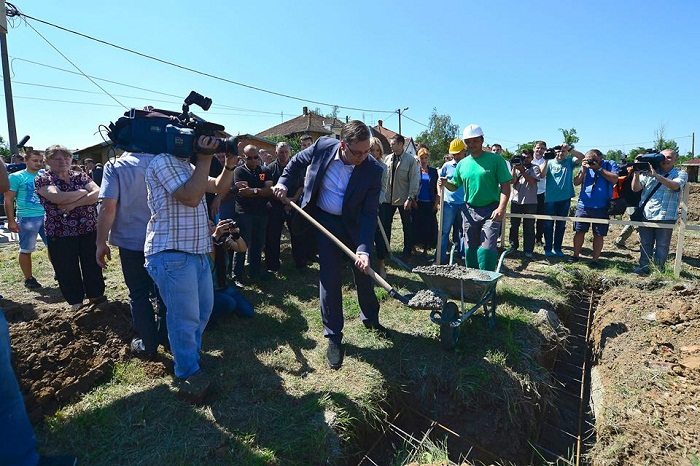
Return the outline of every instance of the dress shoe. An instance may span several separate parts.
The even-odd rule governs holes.
[[[326,357],[330,368],[335,370],[339,369],[342,365],[344,357],[345,349],[343,344],[336,342],[329,339],[326,353]]]

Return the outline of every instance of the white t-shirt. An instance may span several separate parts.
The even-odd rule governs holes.
[[[537,195],[546,193],[546,178],[538,180],[537,187]],[[539,159],[535,158],[533,160],[533,164],[537,165],[540,169],[541,172],[548,161],[543,157]]]

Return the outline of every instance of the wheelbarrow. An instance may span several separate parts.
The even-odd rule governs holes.
[[[496,309],[497,305],[496,286],[498,281],[503,275],[500,271],[505,257],[509,251],[504,251],[500,256],[495,272],[468,268],[462,265],[430,266],[415,267],[413,270],[433,292],[443,300],[442,308],[431,311],[430,320],[440,326],[440,340],[443,347],[449,350],[454,349],[459,339],[459,327],[477,311],[482,307],[490,327],[494,328],[496,321]],[[465,303],[474,303],[468,310]],[[459,300],[460,306],[455,303],[451,300]]]

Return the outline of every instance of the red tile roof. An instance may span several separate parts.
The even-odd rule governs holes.
[[[311,132],[325,134],[329,135],[332,134],[331,128],[340,128],[343,124],[340,120],[319,115],[310,111],[306,113],[260,132],[257,136],[265,137],[274,136],[287,136],[295,134]]]

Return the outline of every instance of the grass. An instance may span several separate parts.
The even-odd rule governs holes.
[[[536,361],[549,336],[535,324],[535,314],[541,309],[565,309],[569,287],[597,282],[597,273],[591,273],[585,265],[567,266],[535,260],[524,267],[515,258],[507,260],[508,274],[498,284],[497,328],[491,329],[480,312],[461,326],[460,342],[454,352],[443,352],[438,341],[439,328],[428,320],[428,313],[405,308],[377,287],[382,322],[397,333],[393,341],[383,341],[360,324],[358,302],[347,271],[344,290],[346,361],[341,371],[330,371],[324,360],[325,348],[318,302],[317,267],[303,275],[284,264],[280,279],[263,282],[258,287],[244,291],[254,304],[257,314],[252,320],[226,319],[205,333],[203,359],[217,386],[208,405],[192,406],[176,398],[169,377],[152,379],[138,360],[116,365],[112,377],[76,402],[65,406],[37,428],[41,447],[44,452],[75,452],[84,464],[99,465],[124,464],[212,464],[279,465],[341,464],[358,452],[367,450],[397,402],[409,403],[429,415],[468,409],[476,418],[505,419],[500,432],[508,432],[508,444],[515,444],[533,430],[548,373]],[[51,289],[39,296],[20,287],[22,277],[16,262],[16,245],[0,248],[0,283],[9,300],[41,308],[61,301],[44,249],[35,253],[35,276]],[[115,250],[114,258],[106,274],[108,298],[128,300]],[[390,268],[388,281],[402,290],[416,291],[424,287],[418,278],[397,268]],[[413,456],[439,462],[446,445],[439,443]],[[400,220],[396,219],[393,234],[397,245],[401,237]],[[621,259],[607,270],[626,270]]]

